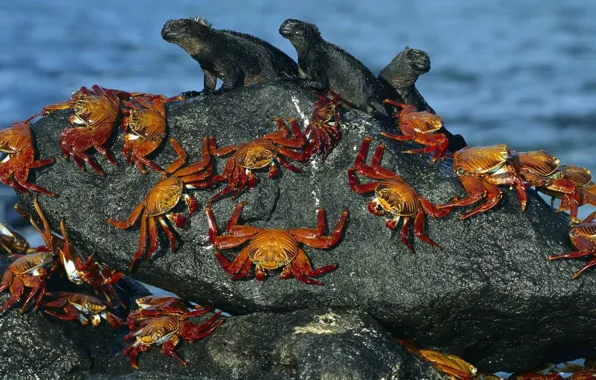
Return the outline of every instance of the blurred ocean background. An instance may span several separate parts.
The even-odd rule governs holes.
[[[287,18],[296,18],[318,24],[325,39],[342,47],[362,61],[376,74],[406,45],[428,51],[433,69],[419,80],[418,87],[427,100],[444,118],[451,132],[463,134],[470,145],[508,144],[516,150],[546,149],[563,160],[596,170],[596,5],[595,1],[549,2],[534,0],[511,2],[445,1],[319,1],[283,2],[268,0],[211,2],[191,0],[166,2],[154,0],[136,1],[104,0],[100,2],[55,0],[0,1],[0,126],[9,126],[14,120],[23,120],[46,105],[68,99],[72,90],[97,83],[105,87],[170,95],[202,87],[202,70],[180,47],[161,40],[160,32],[165,20],[204,15],[217,29],[231,29],[255,35],[270,42],[295,58],[296,54],[290,43],[278,34],[279,25]],[[19,218],[12,210],[13,190],[0,185],[0,221],[16,222]]]

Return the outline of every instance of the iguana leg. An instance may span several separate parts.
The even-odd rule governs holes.
[[[216,91],[217,76],[213,73],[204,69],[203,68],[204,74],[204,89],[206,92],[210,92],[212,93]]]

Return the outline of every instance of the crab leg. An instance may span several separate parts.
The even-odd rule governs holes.
[[[486,190],[486,202],[474,209],[466,213],[462,214],[459,218],[461,221],[479,213],[487,211],[491,209],[497,205],[501,201],[502,197],[502,191],[495,185],[488,183],[483,183]]]
[[[231,262],[220,252],[216,250],[215,254],[217,259],[225,271],[229,274],[236,275],[240,275],[245,270],[243,270],[246,265],[250,268],[251,261],[250,263],[248,252],[249,253],[248,247],[244,247],[240,252],[235,259]],[[238,277],[238,278],[242,278],[246,275]]]
[[[175,352],[175,348],[178,343],[179,343],[179,339],[177,335],[173,335],[169,340],[162,345],[162,352],[164,355],[173,357],[177,359],[182,365],[187,366],[188,366],[188,362],[187,362]]]
[[[408,227],[410,218],[408,217],[403,217],[403,222],[402,227],[400,231],[400,239],[402,242],[408,249],[411,253],[413,253],[413,249],[408,239],[408,234],[409,230]]]
[[[14,277],[14,276],[8,269],[2,277],[2,281],[0,287],[0,292],[5,290],[6,288],[10,286],[9,288],[11,296],[6,302],[0,309],[0,313],[8,309],[9,308],[20,299],[24,292],[24,285],[20,279]]]
[[[373,192],[375,192],[376,188],[381,182],[373,182],[365,184],[359,184],[357,178],[355,174],[356,172],[356,168],[352,167],[348,169],[348,176],[349,184],[352,190],[353,191],[359,194],[363,194]]]
[[[440,209],[428,200],[422,197],[419,197],[419,200],[420,204],[426,213],[430,215],[435,218],[441,218],[446,216],[451,212],[452,208],[448,208],[450,207]]]
[[[33,183],[27,182],[27,178],[28,174],[27,171],[19,171],[14,174],[14,179],[21,187],[30,191],[34,191],[39,192],[52,197],[56,197],[57,195],[44,188]],[[40,162],[42,161],[37,161]]]
[[[153,254],[157,250],[158,238],[157,225],[156,227],[155,219],[152,217],[148,217],[149,239],[149,241],[150,245],[149,250],[146,256],[146,261],[148,262]]]
[[[174,233],[170,228],[168,224],[163,216],[159,216],[159,220],[163,230],[165,233],[170,243],[170,248],[171,252],[175,252],[177,247],[176,242],[176,237]]]
[[[415,218],[414,225],[414,233],[417,238],[426,243],[434,246],[440,248],[439,245],[424,234],[424,217],[425,219],[423,208],[419,209]]]
[[[278,155],[276,158],[279,163],[283,166],[289,170],[295,172],[299,173],[303,173],[304,171],[303,169],[295,166],[288,161],[283,157]],[[280,153],[281,153],[287,156],[287,154],[283,153],[282,152],[281,148],[277,148],[280,149]]]
[[[145,202],[140,202],[133,210],[127,219],[124,221],[115,220],[111,218],[108,219],[108,223],[113,226],[117,228],[124,229],[130,228],[136,221],[139,217],[145,205]]]
[[[147,237],[147,222],[148,216],[144,214],[141,219],[140,226],[140,233],[138,249],[135,253],[133,259],[130,264],[129,271],[133,271],[132,270],[136,262],[143,254],[145,250]]]
[[[302,230],[292,230],[291,232],[294,237],[301,242],[311,247],[315,248],[324,249],[332,247],[338,243],[342,235],[344,224],[348,217],[348,211],[346,208],[342,213],[342,214],[331,235],[329,236],[319,236],[318,233],[314,233]],[[321,210],[321,214],[322,212],[324,218],[324,211]]]
[[[445,204],[437,205],[437,209],[441,209],[449,207],[461,207],[470,205],[479,201],[486,196],[487,190],[479,179],[469,176],[464,176],[460,179],[468,196],[461,199],[457,198]]]
[[[298,280],[304,283],[311,285],[318,285],[320,286],[324,284],[319,281],[312,279],[308,277],[317,277],[323,274],[333,270],[337,268],[337,264],[331,264],[317,269],[313,269],[305,252],[300,248],[296,257],[291,264],[291,272],[294,277]]]

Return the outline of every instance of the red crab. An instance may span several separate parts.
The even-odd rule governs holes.
[[[399,125],[402,135],[398,135],[382,132],[381,135],[399,141],[413,141],[425,146],[424,148],[407,150],[402,153],[434,153],[432,161],[445,158],[449,142],[448,138],[442,133],[437,133],[443,126],[442,119],[440,115],[425,111],[418,111],[414,105],[410,105],[399,103],[387,98],[384,102],[395,106],[401,108],[401,111],[395,116],[399,118]]]
[[[486,198],[486,202],[472,210],[460,216],[460,219],[466,219],[476,214],[490,210],[498,204],[502,198],[502,192],[497,185],[504,185],[515,186],[522,205],[522,211],[525,207],[525,184],[509,161],[510,153],[505,143],[493,146],[465,148],[455,152],[453,167],[468,195],[461,199],[457,197],[445,204],[436,207],[440,208],[461,207],[470,205]]]
[[[438,219],[445,216],[452,210],[448,208],[440,210],[429,201],[417,193],[401,176],[386,168],[380,166],[385,146],[380,144],[376,150],[370,165],[365,164],[368,153],[371,138],[365,138],[362,143],[360,151],[355,160],[354,166],[348,169],[348,176],[351,189],[359,194],[375,192],[376,197],[369,203],[368,210],[376,216],[390,216],[386,221],[387,228],[393,230],[397,227],[399,220],[403,218],[403,222],[400,234],[401,242],[413,253],[413,249],[408,239],[410,218],[414,217],[414,233],[420,240],[437,247],[440,246],[424,234],[424,218],[425,212]],[[363,175],[376,181],[365,184],[359,184],[355,173]]]
[[[342,105],[340,102],[341,96],[333,91],[329,91],[326,97],[316,92],[313,93],[320,99],[314,106],[312,116],[305,131],[308,141],[304,151],[302,161],[310,160],[315,155],[320,152],[323,162],[330,152],[337,144],[340,138],[339,125],[340,127],[340,114],[338,110]]]
[[[249,241],[247,246],[242,249],[235,259],[231,263],[223,254],[216,250],[216,257],[226,272],[233,275],[232,280],[244,278],[249,274],[252,264],[256,265],[255,276],[260,282],[266,278],[265,270],[272,270],[283,267],[281,278],[286,279],[293,277],[302,282],[314,285],[324,285],[320,282],[309,277],[317,277],[336,268],[337,264],[328,265],[317,269],[313,269],[306,254],[300,247],[300,243],[319,249],[327,249],[336,245],[340,240],[348,214],[348,209],[344,210],[330,237],[324,235],[326,227],[325,214],[321,208],[317,209],[317,228],[304,228],[288,230],[282,229],[268,229],[241,225],[237,225],[244,203],[239,203],[235,208],[227,226],[225,235],[218,235],[218,230],[214,215],[209,204],[206,208],[209,230],[209,236],[216,249],[224,250],[237,247]]]
[[[570,215],[571,223],[580,223],[577,218],[578,208],[584,205],[589,204],[596,206],[596,185],[592,180],[591,170],[585,168],[573,165],[566,165],[560,167],[558,171],[552,175],[556,178],[567,179],[573,182],[575,186],[573,194],[566,196],[562,196],[555,192],[540,191],[552,196],[551,205],[553,204],[554,198],[562,198],[557,212],[562,212],[569,209]]]
[[[45,106],[41,112],[42,116],[58,110],[71,109],[75,112],[69,119],[73,128],[67,128],[61,133],[60,141],[62,152],[65,159],[72,158],[81,170],[85,169],[83,161],[89,164],[96,173],[103,175],[103,171],[100,165],[96,162],[85,152],[92,147],[104,156],[113,165],[117,165],[113,155],[103,146],[111,135],[119,114],[121,101],[141,96],[152,98],[160,96],[146,94],[138,92],[129,92],[104,88],[94,84],[91,90],[84,86],[72,94],[70,100],[52,105]]]
[[[30,254],[19,257],[9,265],[0,282],[0,293],[8,288],[10,292],[11,296],[4,305],[0,308],[0,312],[5,311],[20,299],[24,293],[25,287],[32,288],[26,300],[21,309],[23,313],[29,303],[37,294],[37,298],[33,308],[37,309],[45,293],[46,280],[49,275],[57,269],[57,267],[53,252],[45,251]]]
[[[122,121],[122,128],[125,133],[124,140],[123,153],[129,164],[135,164],[141,173],[147,173],[146,166],[160,173],[165,174],[165,171],[158,165],[146,157],[160,146],[166,134],[166,124],[165,103],[181,100],[181,96],[169,98],[160,95],[156,96],[136,97],[123,103],[125,107],[121,111],[126,115]],[[183,151],[176,139],[170,138],[170,142],[177,153]],[[184,162],[187,157],[179,157],[179,161]],[[171,165],[176,165],[176,162]]]
[[[130,360],[132,367],[138,369],[137,357],[140,352],[148,352],[152,346],[162,346],[162,354],[176,358],[182,365],[187,366],[187,362],[174,351],[179,342],[181,337],[192,343],[209,335],[224,321],[218,318],[221,316],[221,312],[216,314],[201,325],[198,325],[186,320],[190,315],[172,316],[165,316],[141,321],[141,326],[137,331],[132,331],[123,338],[127,340],[135,338],[135,342],[123,351],[123,355]]]
[[[193,305],[187,301],[181,299],[177,297],[167,296],[147,296],[135,300],[139,308],[129,314],[127,320],[129,329],[133,329],[135,325],[148,318],[151,318],[165,316],[179,316],[184,315],[189,316],[199,316],[204,314],[213,310],[213,307],[203,307],[199,305]]]
[[[52,233],[48,222],[40,207],[37,197],[34,197],[34,207],[41,222],[41,226],[36,222],[32,216],[29,217],[31,225],[39,232],[45,243],[47,248],[53,252],[59,257],[68,279],[76,285],[88,284],[97,293],[101,292],[110,301],[112,296],[122,304],[114,288],[114,284],[124,277],[124,274],[118,272],[104,264],[98,262],[92,255],[84,259],[76,249],[71,246],[65,226],[64,219],[60,221],[61,232],[63,237],[61,238]]]
[[[210,153],[218,157],[234,152],[227,160],[222,174],[213,177],[214,182],[227,181],[228,185],[211,198],[210,202],[214,202],[235,190],[235,197],[248,185],[250,189],[256,186],[257,179],[253,171],[269,166],[268,177],[275,178],[279,172],[275,161],[295,173],[304,171],[290,163],[286,158],[301,162],[303,153],[293,150],[303,148],[306,142],[305,135],[301,132],[300,127],[295,119],[290,119],[291,131],[280,118],[275,119],[280,131],[268,134],[261,138],[250,140],[240,145],[234,145],[216,149],[215,137],[210,138]]]
[[[576,258],[588,256],[596,256],[596,223],[592,221],[596,220],[596,212],[593,212],[584,220],[579,224],[571,228],[569,232],[570,239],[573,246],[576,250],[570,253],[552,256],[548,257],[548,260],[555,260],[563,258]],[[593,258],[571,277],[576,278],[583,272],[596,264],[596,258]]]
[[[22,122],[17,122],[13,123],[12,127],[0,130],[0,153],[5,153],[6,157],[0,162],[0,182],[12,187],[21,192],[26,193],[30,191],[34,191],[55,197],[56,195],[48,190],[33,183],[27,181],[30,168],[31,169],[42,167],[53,163],[54,159],[48,159],[35,161],[35,151],[33,143],[33,136],[28,123],[37,116],[35,115],[30,118]]]
[[[149,237],[150,245],[146,260],[149,260],[157,248],[159,242],[156,220],[159,222],[170,242],[172,252],[176,251],[176,238],[167,223],[166,217],[179,227],[183,227],[189,219],[180,214],[171,212],[183,197],[189,210],[189,218],[197,211],[198,205],[195,198],[187,194],[183,194],[184,189],[206,188],[212,186],[213,182],[211,178],[213,170],[208,145],[208,140],[206,136],[203,140],[203,152],[201,161],[179,169],[177,165],[171,165],[168,169],[170,176],[162,179],[151,188],[143,200],[133,210],[127,219],[120,221],[109,218],[108,223],[117,228],[127,229],[133,226],[138,218],[141,217],[140,237],[138,249],[134,256],[129,268],[131,271],[136,262],[145,252],[147,237],[147,230],[149,230]]]
[[[112,306],[111,305],[95,297],[84,294],[68,292],[58,292],[50,294],[54,300],[42,302],[42,306],[50,308],[61,308],[65,314],[59,314],[53,311],[45,310],[43,312],[64,321],[79,320],[83,326],[91,323],[92,326],[98,326],[102,319],[106,320],[112,327],[117,328],[125,323],[107,309]]]
[[[518,176],[516,183],[516,188],[522,207],[522,212],[525,211],[527,200],[525,189],[529,186],[534,186],[537,190],[563,199],[563,202],[568,202],[571,196],[575,193],[577,185],[574,179],[566,177],[559,168],[560,160],[553,155],[543,150],[538,151],[522,152],[510,154],[506,168],[510,167]]]
[[[19,255],[36,252],[38,250],[30,248],[28,241],[20,234],[9,225],[4,223],[0,223],[0,249],[7,253],[11,256],[16,254]]]

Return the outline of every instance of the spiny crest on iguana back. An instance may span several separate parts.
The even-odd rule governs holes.
[[[208,28],[212,29],[213,27],[212,23],[211,23],[204,17],[197,16],[189,18],[190,20],[195,21],[203,25],[208,27]]]

